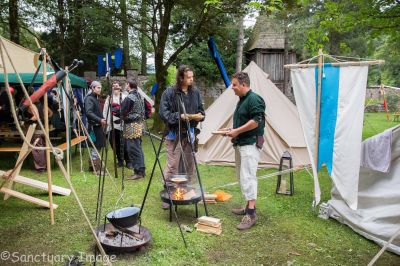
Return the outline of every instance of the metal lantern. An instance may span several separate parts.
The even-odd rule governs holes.
[[[293,167],[292,158],[289,152],[285,151],[280,159],[279,172],[285,171],[287,172],[279,173],[277,181],[276,194],[293,195],[294,191],[293,171],[291,171],[292,167]],[[287,188],[287,181],[289,181],[289,191]]]

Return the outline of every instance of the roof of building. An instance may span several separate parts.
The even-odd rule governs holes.
[[[274,18],[269,17],[266,15],[260,15],[257,19],[256,23],[254,27],[251,35],[244,48],[245,51],[250,51],[256,49],[284,49],[284,25],[282,21]]]

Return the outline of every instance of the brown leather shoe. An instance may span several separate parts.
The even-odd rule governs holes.
[[[237,227],[238,230],[246,230],[250,228],[256,224],[256,215],[248,215],[248,214],[243,217],[241,222],[240,223]]]
[[[235,208],[231,210],[231,212],[237,215],[244,215],[246,214],[245,209],[246,208]]]
[[[139,179],[144,178],[144,175],[142,174],[134,174],[132,175],[128,177],[127,176],[127,180],[135,180]]]

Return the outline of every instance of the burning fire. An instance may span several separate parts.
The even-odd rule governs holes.
[[[173,195],[173,199],[176,200],[182,200],[184,199],[184,195],[186,192],[186,190],[182,188],[178,188],[180,187],[176,188],[176,189]]]

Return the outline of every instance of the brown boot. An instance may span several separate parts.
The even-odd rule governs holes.
[[[88,163],[89,161],[89,170],[90,172],[94,171],[94,170],[91,159],[89,157]]]
[[[250,228],[256,224],[256,214],[252,215],[250,215],[246,214],[242,219],[242,220],[238,226],[237,227],[238,230],[246,230]]]
[[[144,178],[144,174],[140,173],[137,173],[132,175],[128,177],[127,176],[127,180],[134,180]]]
[[[98,174],[100,173],[101,167],[101,161],[100,159],[97,159],[93,160],[94,171]]]
[[[235,208],[231,210],[231,212],[237,215],[245,215],[246,213],[245,208]]]

